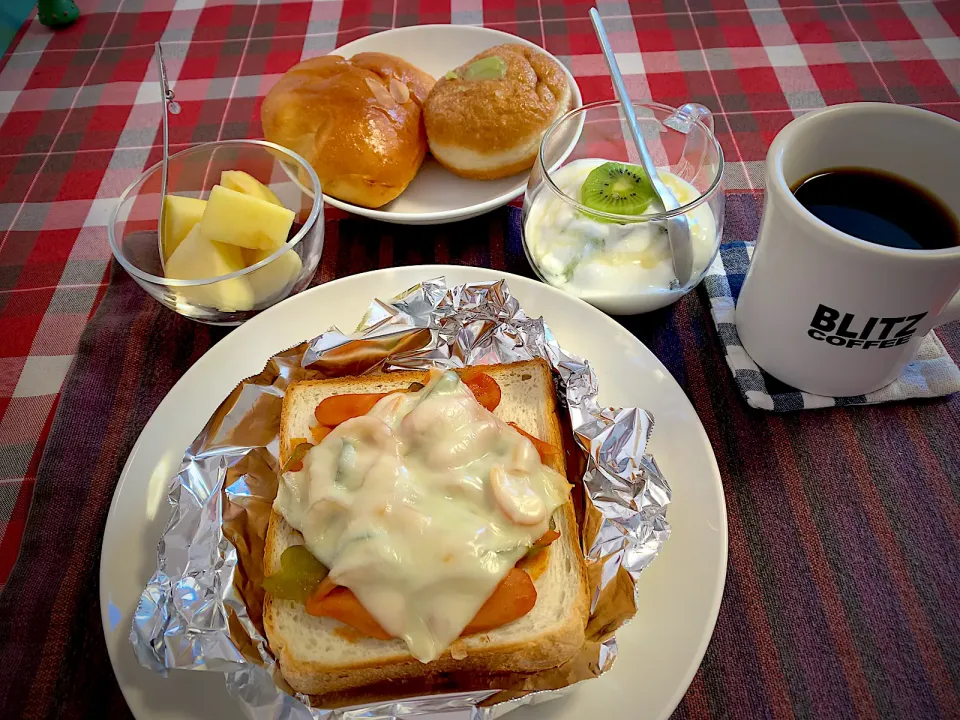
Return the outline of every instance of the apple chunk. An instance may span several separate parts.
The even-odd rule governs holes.
[[[265,201],[278,206],[283,207],[282,203],[274,192],[268,187],[246,172],[237,170],[226,170],[221,173],[220,184],[224,187]]]
[[[282,292],[287,291],[298,278],[303,266],[300,256],[293,250],[288,250],[265,266],[254,271],[248,275],[249,281],[254,293],[255,301],[258,306],[274,298]],[[243,254],[247,260],[247,265],[250,266],[271,255],[273,251],[258,251],[244,250]]]
[[[189,197],[168,194],[164,197],[162,239],[165,259],[170,257],[187,235],[200,220],[207,205],[206,201]]]
[[[211,240],[244,248],[259,250],[274,250],[285,244],[294,219],[294,214],[291,210],[216,184],[211,191],[205,211],[199,225],[204,236]]]
[[[211,278],[237,271],[246,267],[240,247],[210,240],[202,234],[200,223],[189,232],[166,263],[166,276],[173,279],[192,280]],[[177,294],[187,303],[212,307],[228,312],[252,309],[254,305],[254,291],[246,277],[240,277],[200,286],[176,288]]]

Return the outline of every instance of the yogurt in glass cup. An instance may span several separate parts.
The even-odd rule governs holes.
[[[703,106],[686,105],[679,109],[653,103],[634,103],[640,128],[663,181],[674,193],[681,207],[670,213],[661,213],[652,205],[641,215],[626,215],[592,209],[581,202],[581,187],[592,170],[608,162],[638,165],[638,159],[617,101],[602,101],[571,110],[546,131],[526,189],[523,208],[523,243],[528,260],[539,278],[612,314],[634,314],[650,311],[673,303],[699,283],[719,249],[724,218],[723,153],[713,131],[713,118]],[[672,255],[666,229],[666,218],[683,213],[688,220],[693,253],[693,271],[687,284],[679,284],[673,269]],[[578,136],[571,149],[571,136]]]

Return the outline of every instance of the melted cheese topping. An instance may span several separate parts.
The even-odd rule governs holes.
[[[305,455],[302,470],[283,474],[274,507],[304,538],[307,548],[330,569],[331,580],[352,590],[360,602],[390,635],[404,639],[411,654],[424,663],[435,659],[456,639],[508,572],[547,529],[553,512],[564,503],[570,488],[563,477],[541,463],[533,444],[481,406],[454,371],[439,374],[420,392],[388,394],[367,415],[344,422]]]

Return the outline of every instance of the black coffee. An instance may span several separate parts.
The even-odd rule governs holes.
[[[836,168],[821,171],[802,180],[791,188],[798,201],[817,217],[838,230],[866,241],[889,247],[918,250],[938,249],[960,245],[960,225],[952,212],[935,196],[909,181],[888,173],[861,168]]]

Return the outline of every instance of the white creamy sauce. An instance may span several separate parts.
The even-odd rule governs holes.
[[[391,394],[379,401],[368,415],[343,422],[304,456],[302,471],[283,474],[274,507],[303,536],[308,549],[330,569],[330,579],[352,590],[361,603],[388,633],[405,641],[412,655],[425,663],[437,658],[460,634],[506,574],[548,528],[553,511],[564,503],[570,488],[562,476],[542,464],[534,445],[481,406],[454,372],[438,374],[419,392]]]
[[[641,222],[623,225],[599,221],[583,214],[547,188],[543,188],[532,204],[524,227],[527,244],[539,270],[550,284],[587,300],[626,295],[633,296],[677,291],[667,233],[663,225]],[[716,223],[707,202],[686,214],[689,224],[693,249],[693,276],[697,277],[711,260],[716,244]],[[591,171],[608,161],[590,158],[573,161],[550,176],[558,188],[570,198],[581,201],[581,187]],[[659,176],[683,205],[693,201],[701,195],[693,186],[669,172],[660,169]]]

